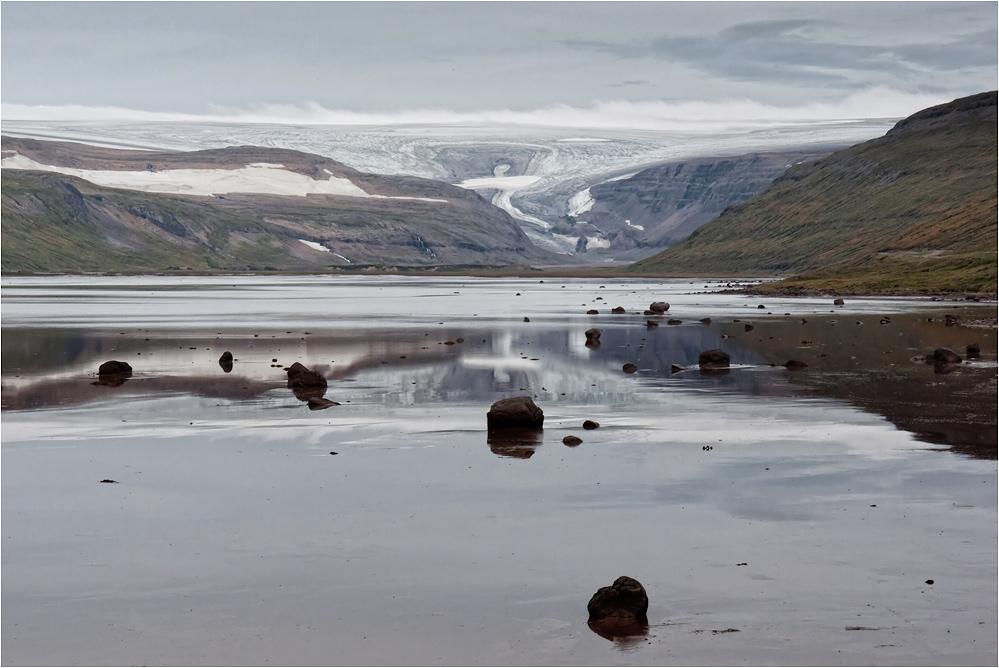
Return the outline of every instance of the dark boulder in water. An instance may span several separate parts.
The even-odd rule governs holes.
[[[541,408],[536,405],[530,396],[519,396],[500,400],[492,404],[490,409],[487,413],[487,426],[488,430],[519,428],[539,429],[543,427],[544,414]]]
[[[585,420],[582,425],[583,429],[591,430],[599,428],[600,424],[594,421],[590,420]]]
[[[299,362],[295,362],[289,367],[285,369],[289,381],[293,379],[296,376],[304,372],[309,371],[308,367],[307,367]]]
[[[583,442],[581,438],[573,435],[569,435],[562,439],[563,444],[567,446],[573,447],[577,446]]]
[[[844,300],[840,298],[836,298],[833,302],[834,305],[841,306],[845,304]]]
[[[133,371],[131,366],[126,362],[114,360],[109,360],[100,365],[98,372],[98,376],[109,376],[130,377]]]
[[[962,362],[962,358],[954,352],[945,348],[938,348],[924,358],[927,364],[940,365],[948,365],[959,364]]]
[[[650,303],[649,310],[655,313],[661,314],[667,312],[670,307],[669,303],[659,301]]]
[[[637,372],[638,368],[635,364],[631,363],[625,363],[622,368],[623,372],[627,374],[632,374]]]
[[[698,362],[701,367],[716,368],[724,368],[730,366],[730,356],[721,349],[713,349],[700,353]]]
[[[976,359],[980,358],[981,352],[979,344],[975,343],[969,344],[966,348],[966,357],[969,359]]]
[[[218,361],[219,365],[225,373],[230,373],[233,368],[234,357],[230,351],[225,351],[220,357]]]
[[[624,307],[619,306],[612,309],[611,312],[615,314],[622,314],[626,312],[624,308]]]
[[[614,581],[613,585],[600,588],[591,598],[587,606],[590,622],[615,622],[624,625],[629,625],[646,618],[649,604],[648,596],[643,586],[636,580],[627,576],[621,576]]]

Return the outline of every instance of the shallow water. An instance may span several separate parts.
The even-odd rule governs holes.
[[[790,665],[996,665],[997,653],[996,333],[945,324],[944,315],[995,316],[995,306],[918,300],[762,299],[716,293],[718,282],[366,277],[49,277],[3,279],[3,658],[6,665],[75,664]],[[609,641],[586,626],[588,597],[621,574],[642,581],[650,597],[648,633]],[[546,413],[544,432],[527,440],[486,433],[484,413],[495,399],[529,393]],[[297,360],[324,373],[334,407],[313,412],[286,387],[284,368]],[[943,370],[910,360],[942,346],[962,352],[972,341],[981,344],[982,360]],[[118,386],[95,384],[97,366],[108,358],[129,361],[135,374]],[[729,351],[734,366],[721,376],[698,373],[697,354],[713,347]],[[652,329],[642,312],[655,299],[671,303],[670,314]],[[601,328],[601,346],[586,347],[584,330]],[[229,374],[216,362],[225,349],[236,357]],[[778,367],[790,358],[808,363],[800,372]],[[567,434],[584,439],[576,448],[561,444]]]

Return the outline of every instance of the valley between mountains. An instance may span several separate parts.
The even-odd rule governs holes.
[[[897,123],[885,136],[849,146],[816,139],[794,149],[785,137],[771,141],[771,149],[735,155],[696,155],[626,168],[628,161],[619,154],[599,169],[595,157],[614,155],[597,142],[559,138],[586,165],[557,181],[540,166],[554,155],[520,142],[489,145],[477,141],[427,149],[421,171],[437,177],[365,172],[326,156],[287,148],[236,145],[198,150],[128,150],[84,143],[4,136],[2,142],[2,266],[4,273],[61,272],[171,272],[482,271],[610,274],[793,277],[767,286],[770,290],[892,293],[995,292],[996,279],[996,92],[988,92],[927,109]]]

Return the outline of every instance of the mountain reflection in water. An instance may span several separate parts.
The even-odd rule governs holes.
[[[709,324],[685,317],[680,325],[646,326],[649,318],[635,311],[594,320],[557,319],[531,312],[531,323],[479,321],[459,325],[438,323],[429,315],[420,326],[323,329],[321,322],[306,331],[291,331],[278,324],[235,332],[131,327],[114,332],[104,328],[16,326],[3,328],[3,407],[5,411],[56,408],[134,397],[181,394],[232,401],[279,402],[292,398],[283,369],[297,361],[323,374],[329,381],[326,399],[387,407],[458,402],[487,405],[501,397],[530,394],[544,407],[562,403],[612,406],[637,401],[649,403],[667,401],[670,392],[707,392],[738,397],[827,397],[882,416],[920,439],[980,458],[996,459],[996,331],[947,326],[939,313],[893,313],[890,318],[829,313],[807,317],[755,312],[739,318],[713,317]],[[980,344],[983,359],[949,368],[947,374],[910,358],[944,346],[962,354],[969,343]],[[109,359],[128,360],[135,376],[115,388],[93,385],[97,366]],[[526,458],[533,453],[532,444],[489,435],[488,443],[496,454]],[[699,352],[720,347],[730,354],[732,365],[728,370],[698,370]],[[587,346],[585,332],[595,321],[601,328],[600,346]],[[222,351],[233,352],[232,367],[217,363]],[[781,366],[792,358],[808,365],[792,371]],[[621,372],[624,363],[638,366],[632,375]],[[687,369],[674,373],[673,364]]]

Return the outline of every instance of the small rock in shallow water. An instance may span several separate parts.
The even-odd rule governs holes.
[[[132,375],[132,367],[126,362],[111,360],[101,364],[98,371],[98,376],[109,375],[123,376],[127,377]]]
[[[635,373],[638,369],[636,365],[631,363],[627,363],[622,367],[623,373],[631,374]]]
[[[563,444],[572,447],[576,446],[582,443],[582,439],[578,437],[573,435],[569,435],[562,439]]]
[[[591,430],[599,428],[600,424],[594,421],[590,420],[585,420],[582,425],[583,429]]]
[[[536,405],[530,396],[520,396],[500,400],[494,403],[487,414],[487,429],[525,428],[543,428],[544,414],[541,408]]]
[[[944,348],[938,348],[924,358],[927,364],[942,365],[960,364],[962,362],[962,358],[951,350]]]
[[[681,372],[686,370],[686,367],[684,367],[680,365],[675,364],[671,364],[671,373],[676,373]]]
[[[713,349],[700,353],[699,358],[699,365],[703,367],[705,366],[720,367],[728,367],[730,364],[730,355],[719,349]]]

